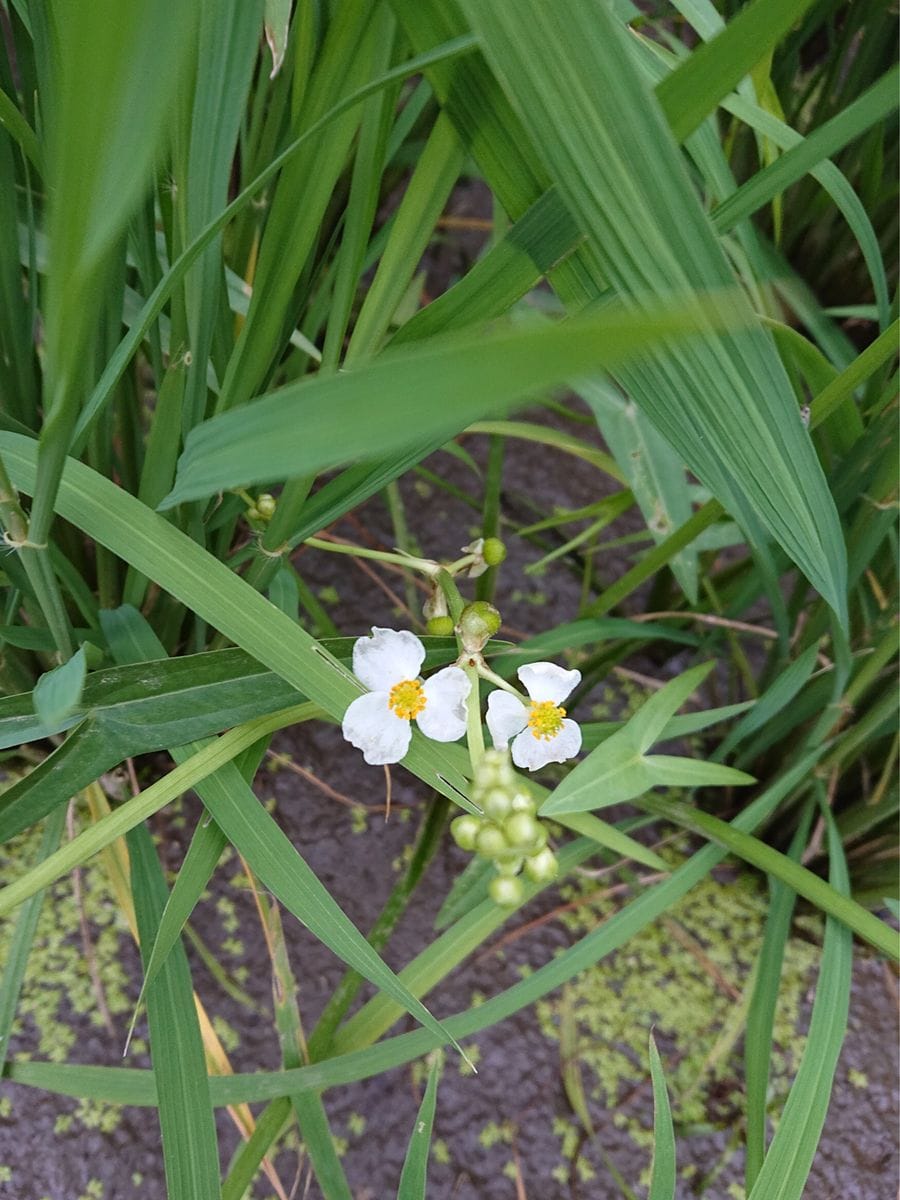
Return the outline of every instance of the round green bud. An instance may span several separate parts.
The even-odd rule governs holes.
[[[484,542],[482,551],[484,559],[489,566],[498,566],[505,560],[507,553],[504,543],[499,539],[495,537],[488,537]]]
[[[555,854],[549,848],[545,847],[535,854],[527,858],[524,865],[525,874],[534,883],[548,883],[555,879],[558,872],[559,865]]]
[[[426,633],[432,636],[451,636],[454,631],[454,624],[453,619],[449,616],[437,616],[429,619],[426,624]]]
[[[502,876],[515,876],[519,874],[523,867],[524,859],[520,856],[505,858],[494,860],[494,865],[498,874]]]
[[[517,813],[522,812],[534,816],[537,808],[535,800],[529,795],[523,792],[517,792],[512,796],[511,803],[511,812]]]
[[[496,825],[487,822],[483,822],[475,840],[475,848],[477,853],[486,858],[496,858],[509,852],[510,847],[502,830]]]
[[[265,520],[269,520],[274,515],[276,508],[276,500],[270,493],[264,493],[259,495],[256,501],[256,507],[261,517]]]
[[[450,825],[451,834],[455,841],[463,850],[471,851],[475,849],[476,840],[482,824],[478,817],[470,814],[464,814],[454,819]]]
[[[512,801],[508,792],[499,788],[494,788],[487,793],[482,803],[486,816],[495,821],[501,822],[510,814]]]
[[[523,896],[523,885],[517,877],[502,875],[497,875],[491,880],[488,888],[491,899],[500,907],[515,907],[521,900]]]
[[[503,832],[509,844],[517,848],[529,849],[535,846],[540,836],[540,825],[534,816],[526,812],[515,812],[504,822]]]
[[[501,617],[497,609],[486,601],[477,601],[465,606],[459,621],[459,629],[465,649],[469,652],[479,652],[493,635],[500,629]]]
[[[245,514],[248,520],[257,521],[261,519],[261,514],[255,505],[248,507]]]

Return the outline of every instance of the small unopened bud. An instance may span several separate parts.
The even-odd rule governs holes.
[[[428,619],[426,626],[426,631],[428,635],[435,636],[451,636],[454,631],[454,623],[452,618],[449,616],[438,616]]]
[[[493,537],[485,539],[482,552],[484,559],[488,566],[498,566],[505,560],[507,553],[504,543],[500,539]]]
[[[545,847],[535,854],[527,858],[524,865],[525,873],[531,881],[538,884],[551,882],[557,875],[559,868],[558,860],[555,855],[550,849]]]
[[[276,500],[270,493],[264,493],[259,495],[256,501],[256,508],[261,518],[267,521],[274,515],[276,508]]]
[[[491,880],[488,888],[491,899],[500,907],[514,907],[521,902],[523,895],[523,887],[519,878],[513,876],[497,875]]]
[[[253,506],[248,507],[245,514],[248,520],[257,521],[261,519],[261,515],[258,509],[254,504]]]
[[[498,632],[501,624],[501,616],[497,609],[486,601],[477,601],[466,606],[459,620],[459,630],[466,653],[479,653],[491,637]]]

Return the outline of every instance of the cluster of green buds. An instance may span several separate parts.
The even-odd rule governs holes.
[[[246,513],[247,518],[251,520],[260,520],[264,522],[268,522],[274,514],[276,509],[276,501],[275,497],[268,493],[261,493],[248,507]]]
[[[493,862],[496,872],[489,885],[489,895],[501,907],[513,907],[522,901],[523,889],[520,872],[534,883],[550,883],[556,876],[559,867],[556,856],[547,844],[547,827],[536,817],[536,802],[518,783],[506,750],[486,750],[476,769],[472,798],[485,815],[463,814],[451,823],[451,833],[459,846]]]

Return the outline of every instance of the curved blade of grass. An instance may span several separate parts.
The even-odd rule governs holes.
[[[654,1144],[648,1200],[674,1200],[677,1179],[676,1170],[676,1146],[670,1106],[663,1068],[652,1032],[649,1039],[649,1054],[654,1103]]]
[[[446,1020],[455,1037],[465,1038],[495,1024],[551,992],[620,946],[665,912],[726,857],[726,851],[712,844],[697,852],[665,881],[647,889],[635,900],[545,966],[488,1001]],[[266,1072],[210,1079],[214,1104],[265,1101],[303,1089],[319,1089],[371,1077],[414,1059],[441,1044],[428,1030],[406,1034],[290,1072]],[[24,1062],[7,1064],[6,1075],[17,1082],[67,1095],[82,1096],[141,1106],[156,1104],[156,1094],[151,1071]],[[800,758],[734,820],[732,828],[749,833],[769,817],[785,797],[805,781],[823,752],[820,747]]]
[[[147,991],[151,1061],[156,1083],[168,1200],[216,1200],[220,1195],[218,1152],[215,1122],[209,1089],[205,1057],[186,953],[180,945],[169,957],[163,971]],[[144,962],[154,939],[167,894],[163,873],[148,829],[135,827],[128,834],[132,892]]]
[[[801,865],[796,863],[756,838],[700,810],[682,802],[659,796],[643,796],[640,801],[641,807],[715,841],[746,861],[782,881],[830,916],[835,917],[885,955],[896,960],[900,959],[900,949],[897,932],[870,912]]]
[[[244,1200],[248,1190],[264,1158],[284,1131],[291,1113],[291,1102],[285,1097],[271,1101],[257,1120],[255,1129],[247,1141],[242,1143],[222,1184],[222,1200]]]
[[[403,1167],[396,1200],[426,1200],[427,1173],[428,1159],[436,1106],[437,1088],[442,1062],[440,1052],[435,1052],[429,1072],[426,1088],[410,1139]]]
[[[834,1075],[846,1028],[852,973],[852,936],[850,930],[831,914],[826,921],[825,940],[808,1035],[801,1062],[768,1153],[749,1195],[749,1200],[801,1200],[828,1108]],[[849,879],[840,839],[830,812],[826,809],[823,814],[827,822],[831,888],[845,899],[849,894]]]

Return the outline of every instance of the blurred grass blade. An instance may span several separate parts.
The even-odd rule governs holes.
[[[721,32],[711,40],[697,47],[686,61],[658,86],[656,95],[676,139],[682,142],[714,110],[721,99],[769,53],[811,4],[814,0],[755,0],[743,7]]]
[[[396,1200],[426,1200],[427,1170],[436,1105],[438,1081],[442,1064],[441,1052],[435,1052],[432,1059],[425,1091],[410,1139],[403,1167]]]
[[[200,1028],[194,1002],[188,960],[180,945],[170,956],[163,971],[147,992],[151,1058],[157,1091],[168,1200],[216,1200],[220,1195],[217,1137]],[[163,873],[147,828],[134,828],[128,836],[133,896],[143,956],[148,955],[167,896]]]
[[[662,1065],[652,1032],[649,1039],[649,1054],[654,1103],[654,1132],[653,1155],[648,1200],[674,1200],[677,1180],[676,1167],[676,1145],[668,1094]]]
[[[375,457],[433,436],[446,440],[483,415],[512,408],[540,391],[578,375],[618,364],[645,351],[658,339],[690,335],[705,323],[712,302],[684,297],[638,314],[612,310],[559,324],[443,339],[381,355],[369,364],[341,375],[308,380],[287,387],[240,410],[214,418],[191,432],[180,460],[175,487],[160,507],[167,509],[190,499],[209,496],[225,487],[298,476],[359,459]],[[717,304],[726,322],[730,306],[723,296]]]

